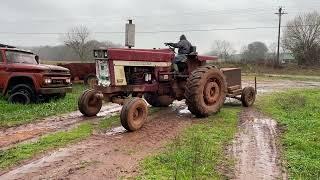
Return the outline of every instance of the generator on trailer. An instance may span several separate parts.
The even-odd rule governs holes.
[[[206,56],[201,56],[194,50],[187,55],[187,60],[178,64],[179,69],[179,73],[173,71],[171,65],[175,56],[174,49],[171,47],[164,49],[153,49],[109,48],[94,50],[94,55],[96,62],[96,71],[98,80],[98,84],[92,89],[87,90],[80,96],[78,104],[80,112],[86,116],[94,116],[100,111],[103,100],[109,102],[118,103],[123,105],[120,115],[121,124],[129,131],[135,131],[142,127],[147,118],[148,110],[147,101],[151,106],[158,107],[164,107],[168,106],[175,100],[186,100],[186,104],[191,113],[198,117],[205,117],[218,111],[224,103],[227,96],[242,101],[243,106],[249,107],[254,103],[256,94],[255,88],[251,87],[246,87],[242,89],[241,78],[241,70],[238,68],[225,68],[219,69],[213,65],[207,64],[208,61],[215,61],[218,57]]]

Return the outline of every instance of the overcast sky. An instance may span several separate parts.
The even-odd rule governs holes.
[[[136,47],[143,48],[163,47],[163,42],[177,41],[180,34],[184,33],[193,44],[198,46],[198,51],[203,52],[207,52],[212,46],[213,40],[227,40],[233,43],[234,47],[238,50],[243,46],[253,41],[262,41],[268,44],[276,41],[277,35],[277,28],[264,29],[230,30],[235,28],[268,27],[276,27],[278,23],[278,19],[275,13],[279,6],[284,6],[285,10],[288,14],[283,16],[283,25],[299,13],[308,12],[320,9],[320,0],[314,0],[197,0],[84,0],[12,0],[1,2],[0,9],[1,14],[0,19],[0,43],[6,43],[18,46],[57,45],[62,43],[61,37],[58,33],[64,33],[73,26],[84,25],[88,27],[92,33],[91,38],[101,41],[109,40],[118,43],[124,44],[124,33],[107,33],[110,32],[123,32],[125,23],[127,19],[132,18],[136,25],[136,32],[154,32],[152,33],[140,33],[136,34]],[[178,31],[176,32],[162,32],[164,31]],[[36,33],[34,34],[23,34],[25,33]]]

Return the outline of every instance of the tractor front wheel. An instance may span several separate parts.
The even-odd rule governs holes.
[[[100,110],[102,106],[102,99],[98,98],[96,95],[97,92],[94,90],[90,89],[85,91],[84,91],[82,95],[79,97],[78,104],[78,108],[81,113],[86,116],[89,117],[95,116]]]
[[[256,97],[256,93],[254,88],[252,87],[246,87],[242,90],[241,99],[242,105],[245,107],[249,107],[253,105],[255,101]]]
[[[218,112],[224,103],[226,96],[226,92],[227,86],[225,78],[222,72],[218,69],[212,66],[203,66],[205,67],[200,67],[192,72],[186,83],[185,92],[186,103],[190,112],[198,117],[206,117],[211,114]]]
[[[133,98],[128,100],[127,100],[123,106],[120,115],[121,123],[123,127],[129,131],[135,131],[141,128],[146,121],[147,119],[148,112],[148,108],[146,102],[141,98]]]
[[[170,105],[174,100],[173,98],[167,95],[162,95],[160,96],[154,93],[145,93],[144,96],[145,99],[151,106],[156,107],[166,107]]]

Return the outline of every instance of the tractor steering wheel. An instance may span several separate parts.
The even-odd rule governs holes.
[[[175,52],[175,47],[172,46],[171,43],[165,43],[164,42],[165,46],[169,46],[167,47],[174,52]]]

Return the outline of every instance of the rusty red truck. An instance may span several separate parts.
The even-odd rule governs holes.
[[[26,104],[34,102],[38,102],[53,97],[64,97],[66,93],[72,90],[70,78],[70,73],[68,69],[61,67],[57,66],[40,64],[38,56],[32,52],[16,48],[17,47],[1,44],[0,45],[0,91],[1,95],[5,97],[9,102]]]

